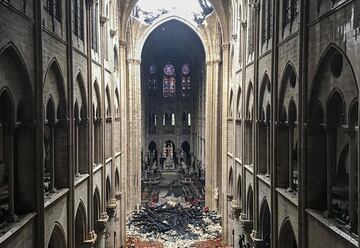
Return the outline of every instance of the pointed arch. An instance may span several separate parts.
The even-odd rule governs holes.
[[[346,105],[344,97],[342,93],[339,89],[335,88],[334,88],[332,92],[330,94],[327,101],[326,106],[326,122],[329,124],[336,125],[340,125],[345,124],[346,120]]]
[[[24,104],[24,112],[26,116],[26,119],[33,119],[33,91],[30,76],[27,67],[23,58],[20,52],[13,42],[9,42],[4,46],[0,50],[0,71],[10,73],[8,74],[13,76],[0,81],[0,89],[6,86],[8,90],[13,93],[13,99],[14,103],[20,102],[20,99],[22,99]]]
[[[99,188],[97,186],[94,191],[93,198],[93,208],[94,206],[93,215],[93,220],[95,221],[99,219],[100,217],[100,213],[101,209],[100,208],[101,204],[100,206],[101,201]]]
[[[116,117],[120,116],[120,100],[119,91],[117,87],[116,86],[115,93],[115,107]]]
[[[279,248],[297,248],[297,243],[294,231],[290,221],[288,217],[287,219],[284,220],[281,226],[279,236],[279,240],[278,245],[279,243]]]
[[[237,93],[236,111],[236,117],[240,119],[241,119],[241,111],[242,113],[241,106],[241,87],[239,84],[238,88]]]
[[[247,219],[249,220],[253,220],[254,215],[253,208],[254,197],[253,190],[251,185],[249,185],[247,192],[247,198],[246,209]]]
[[[230,90],[229,100],[229,104],[228,115],[230,118],[233,117],[233,89]]]
[[[228,194],[233,196],[234,192],[234,182],[233,177],[234,179],[233,170],[232,166],[231,166],[229,171],[228,178]]]
[[[288,61],[284,68],[281,79],[279,97],[279,102],[278,106],[282,106],[285,104],[285,100],[291,98],[290,91],[296,87],[297,83],[297,75],[294,64],[290,61]]]
[[[44,79],[44,93],[43,91],[44,96],[44,100],[48,98],[46,96],[45,94],[50,94],[50,91],[54,101],[56,107],[57,105],[57,111],[56,115],[62,118],[65,118],[66,114],[66,94],[63,74],[60,66],[58,60],[54,57],[50,62],[46,71]]]
[[[110,91],[109,89],[109,85],[107,85],[106,88],[106,113],[107,117],[110,117],[112,112],[112,107],[111,102],[112,104]]]
[[[77,87],[79,91],[81,99],[80,107],[82,110],[83,117],[88,116],[87,113],[87,92],[86,90],[84,78],[82,73],[81,70],[80,70],[76,77],[76,81],[77,83],[75,87]],[[74,95],[76,98],[75,94]]]
[[[115,192],[118,193],[120,192],[120,175],[119,170],[117,167],[115,170]]]
[[[86,232],[87,234],[86,225],[87,227],[86,209],[84,203],[81,201],[80,201],[77,208],[75,218],[75,248],[81,248],[83,244],[83,243],[86,239]]]
[[[359,91],[353,67],[348,57],[344,51],[332,42],[325,50],[319,61],[315,71],[309,97],[310,97],[309,102],[310,106],[316,101],[321,101],[325,106],[327,101],[327,96],[331,95],[332,91],[337,88],[343,97],[346,106],[350,106],[353,101],[358,98]],[[346,114],[345,118],[347,123],[347,116]],[[344,112],[347,113],[347,108]],[[347,89],[345,90],[341,90],[339,89]]]
[[[271,243],[270,241],[271,235],[271,215],[269,206],[268,202],[266,198],[264,198],[260,206],[260,232],[263,240],[264,240],[266,248],[269,248]]]
[[[252,119],[253,117],[253,85],[251,81],[250,81],[248,85],[247,95],[246,102],[246,118],[248,119]]]
[[[111,199],[111,184],[109,176],[107,176],[106,179],[106,187],[105,194],[106,192],[105,196],[106,204],[110,204],[109,203]]]
[[[57,222],[56,221],[52,230],[49,242],[47,247],[50,248],[66,248],[67,246],[67,244],[65,232],[62,226]]]
[[[101,117],[102,110],[101,107],[101,96],[100,91],[99,84],[97,80],[95,80],[93,84],[93,90],[94,88],[93,95],[93,103],[94,101],[96,112],[95,110],[96,117]]]

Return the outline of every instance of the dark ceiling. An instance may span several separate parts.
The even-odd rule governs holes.
[[[205,52],[201,41],[197,34],[189,27],[179,21],[171,20],[157,27],[149,36],[145,43],[142,53],[142,68],[145,69],[151,64],[156,64],[157,67],[162,68],[166,63],[171,62],[178,68],[185,63],[189,63],[193,70],[200,70],[204,64],[205,60]]]

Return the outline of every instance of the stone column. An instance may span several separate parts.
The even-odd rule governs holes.
[[[106,213],[103,213],[100,218],[99,220],[95,221],[95,232],[97,236],[96,243],[96,248],[106,248],[106,243],[107,227],[108,217]]]
[[[117,201],[116,199],[112,199],[111,201],[110,199],[110,204],[107,205],[106,209],[108,217],[108,221],[107,226],[108,226],[109,238],[106,237],[106,248],[116,248],[113,239],[114,232],[115,230],[117,234],[117,228],[116,226],[117,222],[116,218],[117,214]]]
[[[252,242],[251,234],[253,229],[253,221],[248,219],[245,213],[241,213],[240,216],[240,223],[243,231],[244,237],[244,244],[251,244]]]
[[[205,141],[206,139],[205,148],[205,169],[206,173],[205,182],[205,205],[209,207],[210,209],[214,210],[216,207],[216,199],[218,198],[217,194],[218,194],[216,190],[217,186],[214,182],[213,173],[217,173],[212,167],[214,166],[212,147],[214,136],[211,135],[212,133],[214,123],[209,120],[213,120],[213,101],[212,97],[214,96],[213,91],[214,93],[213,71],[213,61],[207,61],[206,64],[207,67],[206,72],[207,73],[206,78],[206,90],[207,94],[205,103],[206,107],[205,109],[206,111],[205,116],[208,121],[204,124],[206,125],[205,132]]]
[[[288,189],[289,191],[293,191],[293,160],[294,138],[294,128],[293,124],[289,124],[289,132],[288,139],[289,137],[288,151],[288,155],[289,165],[288,163],[289,169],[288,174],[289,178]]]
[[[51,175],[50,176],[50,190],[53,190],[55,186],[54,184],[55,182],[55,145],[55,128],[53,123],[51,123],[50,126],[50,168],[51,166],[50,171]]]
[[[120,94],[120,101],[121,129],[121,155],[120,178],[120,189],[121,193],[120,214],[120,244],[123,245],[125,244],[126,236],[126,221],[128,202],[128,193],[127,189],[128,177],[127,163],[128,165],[128,155],[127,151],[128,145],[128,104],[127,97],[128,93],[127,74],[126,57],[126,52],[127,44],[125,40],[119,40],[119,57],[120,71],[125,72],[120,74],[121,87]]]
[[[357,196],[358,198],[357,189],[358,185],[357,178],[357,157],[356,136],[356,131],[352,129],[346,131],[349,139],[349,208],[350,226],[351,230],[355,232],[358,227],[356,224],[357,224],[357,213],[356,213],[358,205],[357,204]]]
[[[336,133],[336,129],[332,127],[328,127],[327,130],[327,211],[326,213],[327,217],[331,217],[332,211],[332,194],[333,178],[333,174],[334,162],[336,162],[336,158],[335,159],[334,155],[336,156],[336,151],[334,151],[334,140]]]
[[[84,241],[82,247],[79,248],[95,248],[95,244],[97,239],[97,236],[95,232],[93,231],[88,234],[88,239]]]
[[[270,170],[271,172],[270,163],[270,156],[271,152],[270,145],[271,145],[270,138],[270,125],[268,122],[266,125],[266,168],[267,166],[266,173],[266,177],[270,177]]]
[[[14,201],[15,203],[15,193],[14,191],[15,185],[14,154],[14,137],[15,127],[11,124],[6,124],[6,127],[4,128],[5,134],[4,132],[5,139],[6,153],[4,154],[5,156],[5,162],[7,167],[9,171],[8,170],[9,177],[8,175],[9,180],[8,185],[9,183],[9,217],[8,215],[9,221],[15,221],[16,217],[15,212]]]
[[[129,133],[129,154],[128,158],[129,192],[129,203],[130,211],[135,210],[136,206],[141,203],[141,136],[141,93],[140,70],[140,65],[141,61],[136,59],[128,59],[127,61],[129,68],[129,73],[131,77],[129,80],[129,91],[127,96],[129,104]]]

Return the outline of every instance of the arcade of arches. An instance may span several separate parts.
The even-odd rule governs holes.
[[[360,171],[358,130],[360,66],[360,0],[205,0],[173,1],[176,6],[170,7],[168,1],[129,0],[42,0],[0,0],[0,157],[0,247],[43,248],[117,248],[125,246],[127,217],[141,206],[155,200],[155,196],[176,180],[182,187],[191,187],[191,198],[221,215],[222,239],[229,247],[315,248],[336,247],[352,248],[359,247]]]

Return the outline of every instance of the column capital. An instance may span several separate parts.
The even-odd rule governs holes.
[[[206,65],[208,65],[219,64],[222,60],[219,58],[215,59],[206,61]]]
[[[141,61],[140,59],[127,59],[127,63],[132,64],[140,65]]]
[[[109,19],[107,16],[101,15],[100,16],[100,25],[103,26]]]
[[[345,131],[345,132],[348,136],[351,140],[352,139],[356,137],[356,131],[354,127],[348,127]]]
[[[253,4],[253,8],[254,14],[258,14],[260,9],[260,3],[258,2],[254,2]]]
[[[86,248],[91,248],[95,247],[95,245],[97,237],[96,233],[93,231],[91,231],[88,235],[88,239],[83,242],[83,247]]]
[[[89,7],[92,7],[93,5],[98,3],[98,0],[87,0],[87,1],[89,5]]]
[[[112,38],[116,35],[117,31],[118,30],[112,29],[110,29],[110,37]]]
[[[242,20],[240,23],[243,29],[246,29],[247,27],[247,20]]]
[[[224,43],[226,44],[222,44],[222,46],[221,46],[224,52],[225,51],[229,51],[231,46],[231,44],[229,43]]]
[[[265,244],[264,240],[261,237],[260,233],[259,233],[255,230],[253,230],[250,236],[252,240],[253,247],[256,248],[261,248],[266,247]]]
[[[116,213],[117,203],[116,204],[116,199],[111,199],[110,204],[108,204],[108,206],[106,207],[107,215],[110,217],[108,218],[112,218],[115,217]]]
[[[125,40],[119,40],[119,46],[122,48],[127,48],[127,41]]]
[[[99,220],[95,221],[95,230],[96,234],[101,234],[105,232],[106,232],[107,227],[106,226],[107,223],[109,218],[106,212],[103,212]]]
[[[240,216],[239,221],[240,219],[240,223],[243,229],[245,234],[247,234],[247,235],[251,233],[253,228],[253,222],[252,220],[248,220],[246,215],[245,213],[241,213]]]
[[[120,192],[116,194],[115,195],[115,199],[119,201],[122,199],[122,193]]]

